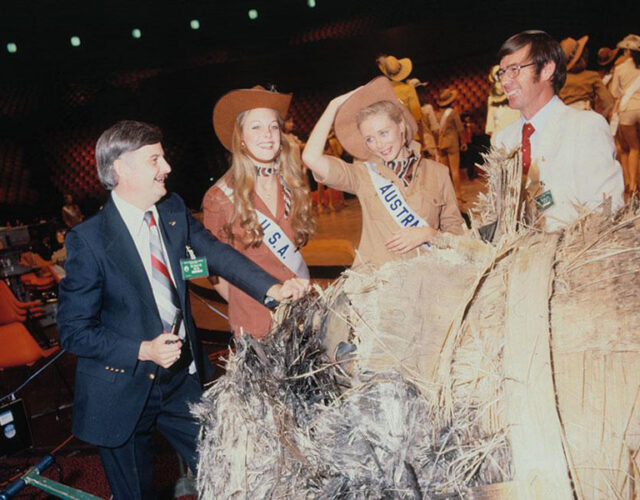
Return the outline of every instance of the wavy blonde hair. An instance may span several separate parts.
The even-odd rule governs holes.
[[[246,235],[243,242],[246,248],[259,246],[262,241],[264,233],[259,223],[255,208],[252,202],[251,197],[256,188],[256,168],[253,160],[246,154],[242,139],[242,127],[248,111],[238,114],[236,119],[232,136],[231,163],[232,188],[234,192],[233,210],[229,221],[223,226],[223,230],[229,241],[233,243],[234,237],[232,229],[234,224],[238,219]],[[291,205],[289,217],[294,234],[294,242],[297,247],[301,247],[305,245],[315,230],[315,220],[312,213],[311,199],[302,166],[296,162],[287,138],[282,131],[282,118],[278,116],[280,132],[281,149],[276,160],[280,173],[291,192]]]

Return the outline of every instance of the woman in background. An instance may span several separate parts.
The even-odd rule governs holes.
[[[640,166],[640,36],[631,34],[624,38],[617,46],[624,50],[625,60],[615,68],[610,90],[616,99],[616,111],[619,122],[619,131],[622,138],[621,145],[623,152],[621,158],[625,174],[626,193],[636,192],[638,188],[638,178]]]

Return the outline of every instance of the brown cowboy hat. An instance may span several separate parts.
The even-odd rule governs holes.
[[[458,95],[458,91],[452,88],[448,88],[441,91],[438,99],[436,101],[439,107],[443,107],[447,106],[453,102],[454,102]]]
[[[618,48],[612,49],[607,47],[603,47],[598,50],[597,61],[598,65],[602,66],[606,66],[614,60],[618,53],[620,49]]]
[[[356,122],[356,117],[360,110],[380,101],[389,101],[399,106],[403,112],[403,116],[411,131],[411,138],[416,134],[418,126],[410,111],[397,97],[390,82],[386,77],[381,76],[372,80],[355,92],[341,106],[336,115],[334,126],[337,139],[348,152],[357,159],[364,160],[370,158],[373,154],[367,147]]]
[[[408,58],[397,59],[396,57],[390,55],[388,56],[384,55],[377,58],[378,66],[381,72],[390,79],[394,81],[401,81],[408,77],[412,70],[412,61]]]
[[[581,56],[585,47],[589,37],[586,35],[577,40],[570,37],[563,40],[560,44],[563,51],[567,59],[567,65],[566,69],[569,70],[577,63]]]
[[[221,97],[217,102],[213,111],[213,125],[215,133],[222,144],[227,150],[231,151],[233,129],[237,115],[245,111],[258,108],[267,108],[276,110],[280,115],[283,120],[286,116],[292,98],[292,94],[284,94],[273,91],[267,90],[260,86],[257,86],[251,89],[239,89],[230,91]]]

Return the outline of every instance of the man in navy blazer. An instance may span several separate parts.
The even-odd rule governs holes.
[[[95,146],[100,181],[112,195],[99,213],[69,231],[65,243],[67,252],[66,277],[60,284],[58,322],[62,346],[78,356],[73,423],[73,431],[76,436],[97,446],[115,499],[153,498],[152,477],[154,457],[149,443],[156,427],[195,471],[198,426],[189,412],[189,404],[199,400],[203,384],[211,373],[209,363],[196,337],[185,281],[181,277],[180,259],[189,257],[189,248],[198,257],[206,257],[209,270],[237,286],[261,303],[301,297],[309,289],[308,280],[293,279],[282,284],[231,247],[219,241],[194,219],[180,197],[166,192],[165,181],[171,169],[164,157],[161,130],[143,122],[121,121],[103,133]],[[150,229],[146,212],[151,212],[160,232],[162,255],[172,283],[174,303],[182,312],[184,320],[178,332],[168,332],[160,311],[163,300],[154,286]]]

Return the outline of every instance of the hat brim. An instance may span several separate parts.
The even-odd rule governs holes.
[[[586,35],[577,40],[577,47],[574,52],[573,57],[567,61],[567,68],[566,66],[567,71],[574,67],[580,58],[583,52],[589,37]]]
[[[640,51],[640,40],[628,39],[628,37],[627,37],[617,44],[617,47],[623,49],[627,49],[636,51]]]
[[[245,111],[258,108],[265,108],[277,110],[283,120],[286,116],[292,99],[292,94],[283,94],[262,89],[237,89],[229,92],[221,97],[216,104],[213,111],[213,127],[216,135],[222,144],[227,150],[231,151],[233,130],[237,115]]]
[[[603,66],[605,66],[609,64],[614,60],[618,53],[620,49],[620,48],[616,47],[615,49],[609,50],[608,55],[606,58],[602,58],[598,57],[598,65]]]
[[[399,72],[393,75],[387,72],[385,65],[379,63],[378,66],[381,72],[390,79],[394,81],[401,81],[407,78],[411,74],[412,70],[412,61],[408,58],[403,58],[398,60],[400,67]]]
[[[390,82],[386,77],[381,76],[372,80],[353,94],[342,104],[337,113],[334,123],[336,137],[345,149],[355,158],[362,160],[370,159],[375,155],[366,145],[356,121],[356,117],[360,110],[380,101],[390,101],[399,107],[403,111],[403,116],[411,131],[410,141],[417,132],[418,127],[416,122],[408,108],[402,103],[396,95]]]
[[[458,94],[457,90],[453,89],[451,94],[448,98],[444,99],[439,99],[436,101],[439,107],[443,107],[447,106],[452,103],[457,99],[458,95]]]

